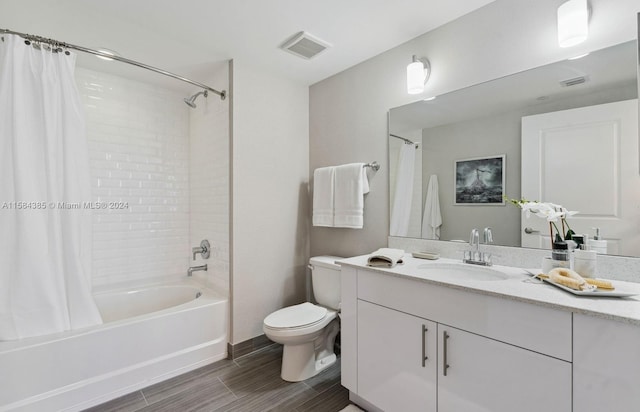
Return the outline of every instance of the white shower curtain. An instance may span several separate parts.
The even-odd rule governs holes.
[[[82,203],[91,201],[90,173],[83,112],[74,79],[75,54],[56,53],[26,45],[21,37],[4,34],[0,43],[0,341],[52,333],[101,323],[101,318],[91,295],[90,277],[91,265],[91,217],[89,209],[84,209]]]
[[[397,166],[395,189],[390,224],[390,236],[406,236],[408,232],[410,219],[412,202],[414,179],[414,169],[415,165],[416,149],[415,145],[409,144],[402,144],[399,154]]]

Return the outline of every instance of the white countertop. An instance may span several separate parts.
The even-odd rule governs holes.
[[[527,271],[521,268],[494,265],[488,268],[505,274],[507,278],[503,280],[482,281],[440,276],[432,276],[422,269],[432,265],[452,264],[468,266],[478,269],[475,265],[464,264],[459,260],[443,258],[436,260],[429,260],[413,258],[410,254],[405,254],[403,263],[389,269],[372,267],[367,266],[367,255],[340,260],[340,264],[387,274],[442,286],[495,296],[580,313],[592,315],[633,324],[640,326],[640,284],[636,283],[620,281],[612,281],[614,287],[619,291],[637,293],[639,296],[623,297],[600,297],[578,296],[547,283],[536,282]]]

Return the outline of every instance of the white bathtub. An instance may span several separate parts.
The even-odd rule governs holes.
[[[58,334],[0,343],[0,411],[75,411],[84,409],[226,357],[228,306],[227,298],[190,280],[177,283],[146,286],[128,290],[103,291],[94,295],[105,324]]]

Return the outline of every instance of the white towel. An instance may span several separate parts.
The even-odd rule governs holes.
[[[387,248],[381,248],[371,254],[367,260],[367,265],[371,267],[378,267],[391,268],[395,266],[396,264],[403,263],[404,250],[399,249]]]
[[[422,239],[440,239],[440,227],[442,224],[442,220],[440,208],[438,189],[438,182],[437,175],[431,175],[429,180],[426,199],[425,198],[424,212],[422,224]]]
[[[335,167],[325,167],[314,170],[313,214],[312,219],[314,226],[334,227],[334,197]]]
[[[357,228],[362,228],[364,220],[363,216],[364,210],[364,194],[369,193],[369,186],[364,163],[353,163],[335,167],[334,208],[334,227]]]

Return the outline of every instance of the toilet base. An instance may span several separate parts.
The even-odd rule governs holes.
[[[295,345],[289,344],[285,344],[283,348],[283,356],[281,374],[281,378],[286,381],[293,382],[302,381],[314,376],[335,363],[337,358],[333,350],[335,338],[339,330],[339,324],[336,319],[327,326],[327,330],[325,334],[314,341]]]

